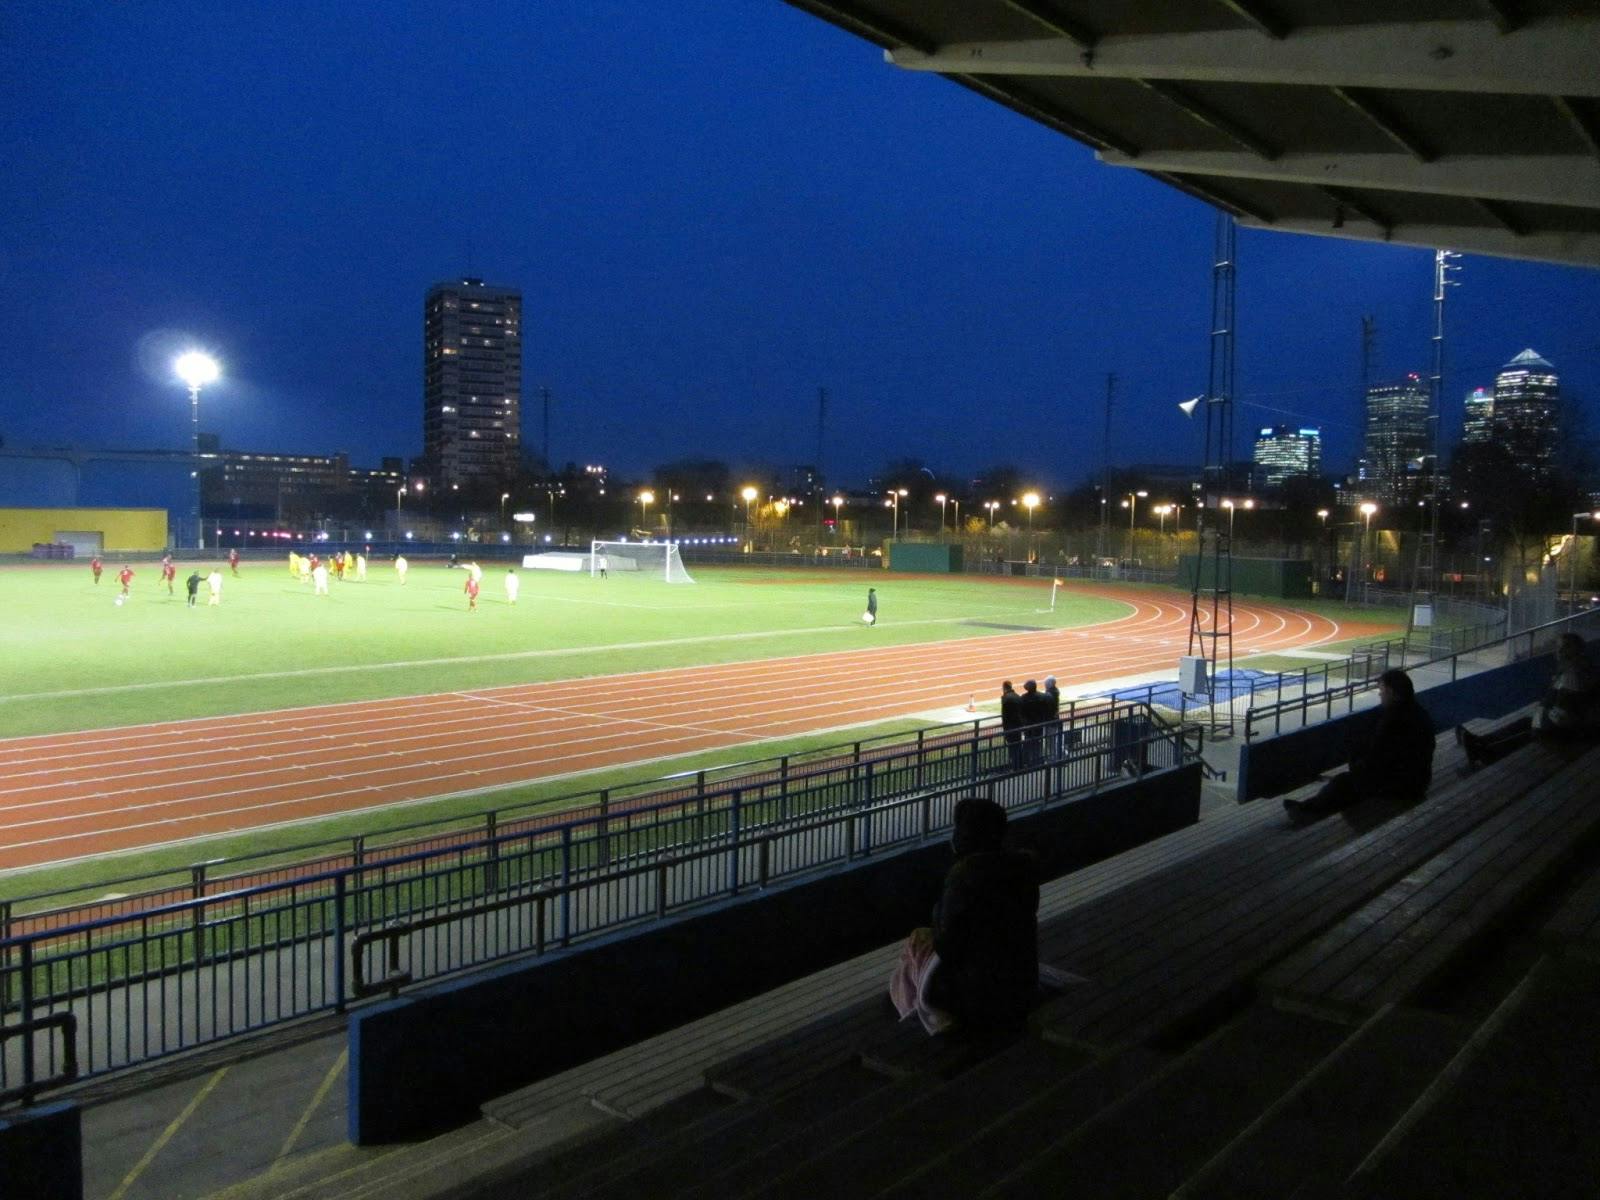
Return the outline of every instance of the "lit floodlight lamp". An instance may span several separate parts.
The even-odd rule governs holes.
[[[1204,396],[1197,396],[1179,403],[1177,407],[1182,411],[1185,416],[1192,418],[1196,409],[1202,402]]]
[[[197,391],[201,388],[216,381],[220,376],[220,365],[209,355],[200,351],[189,351],[176,358],[174,365],[175,374],[192,390]]]

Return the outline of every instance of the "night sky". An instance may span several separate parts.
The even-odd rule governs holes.
[[[829,388],[833,421],[825,462],[832,480],[852,484],[892,457],[915,456],[955,475],[1010,462],[1050,483],[1071,484],[1096,467],[1104,372],[1122,380],[1114,455],[1125,462],[1197,458],[1194,430],[1172,406],[1205,388],[1212,209],[1135,174],[1097,166],[1090,151],[945,81],[888,68],[878,50],[773,0],[310,3],[11,0],[0,9],[0,65],[9,99],[0,111],[0,307],[10,351],[0,358],[0,435],[8,443],[180,447],[188,436],[186,395],[169,374],[170,350],[191,337],[220,356],[228,377],[204,396],[202,424],[231,448],[349,453],[358,464],[420,452],[421,303],[428,284],[468,272],[525,291],[524,442],[538,442],[537,388],[553,389],[555,459],[603,462],[627,474],[689,454],[776,465],[814,457],[816,387]],[[1359,315],[1377,316],[1381,372],[1427,371],[1432,257],[1427,251],[1241,230],[1238,365],[1240,451],[1253,427],[1279,421],[1323,424],[1330,466],[1346,467],[1356,448]],[[1451,298],[1447,420],[1458,421],[1462,394],[1528,345],[1556,364],[1570,393],[1600,403],[1600,272],[1468,257]],[[5,501],[36,477],[9,464]]]

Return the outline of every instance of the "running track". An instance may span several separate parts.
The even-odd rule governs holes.
[[[1188,605],[1114,587],[1094,590],[1129,604],[1129,615],[1094,626],[542,683],[0,740],[0,869],[28,866],[389,804],[922,712],[996,694],[1000,679],[1056,676],[1063,687],[1172,668],[1187,642]],[[1248,654],[1377,633],[1385,627],[1345,623],[1279,606],[1253,603],[1235,605],[1235,653]]]

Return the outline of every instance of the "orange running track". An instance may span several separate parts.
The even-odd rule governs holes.
[[[1104,586],[1093,592],[1128,604],[1127,616],[1092,626],[578,679],[0,740],[0,869],[30,866],[525,781],[914,714],[997,694],[1000,680],[1056,676],[1063,687],[1174,668],[1187,643],[1188,605]],[[1234,607],[1235,653],[1239,656],[1382,632],[1383,626],[1344,623],[1277,605],[1241,602]]]

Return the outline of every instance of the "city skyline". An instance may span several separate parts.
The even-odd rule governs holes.
[[[829,477],[863,479],[890,457],[912,454],[958,477],[1006,462],[1065,487],[1096,473],[1105,372],[1120,376],[1111,450],[1115,461],[1197,461],[1197,434],[1173,406],[1204,387],[1211,208],[1143,180],[1098,167],[1084,149],[955,87],[886,70],[874,50],[776,2],[734,15],[707,3],[696,22],[636,10],[552,4],[536,22],[513,6],[488,5],[474,20],[505,29],[501,39],[467,38],[467,62],[412,77],[435,48],[427,9],[398,5],[392,26],[376,32],[334,10],[284,29],[267,14],[193,8],[67,14],[23,3],[6,61],[24,104],[0,123],[12,171],[0,188],[11,220],[0,244],[0,312],[31,350],[0,366],[0,433],[12,446],[61,443],[178,446],[185,436],[182,392],[168,377],[169,352],[190,337],[218,353],[227,372],[202,401],[201,425],[228,444],[349,457],[358,462],[419,455],[415,299],[432,281],[468,274],[517,286],[528,295],[523,374],[529,389],[552,388],[554,460],[600,460],[629,475],[689,454],[778,465],[811,458],[816,388],[830,391]],[[1319,425],[1329,466],[1353,462],[1360,442],[1359,316],[1377,316],[1379,379],[1422,368],[1429,326],[1428,252],[1245,230],[1240,232],[1238,426]],[[1467,257],[1447,313],[1444,436],[1453,441],[1467,389],[1486,384],[1515,347],[1539,346],[1580,403],[1600,392],[1600,352],[1585,314],[1600,307],[1600,275],[1586,270]],[[465,109],[497,113],[497,130],[479,136],[456,118]],[[715,86],[680,68],[686,56],[717,65],[727,78]],[[562,45],[591,45],[601,22],[608,36],[594,55],[559,57]],[[492,186],[493,201],[465,215],[460,196]],[[247,60],[215,53],[226,44],[274,47]],[[530,47],[560,60],[540,73],[523,65]],[[195,62],[193,77],[173,80],[167,60]],[[331,98],[342,102],[338,129],[321,119]]]

